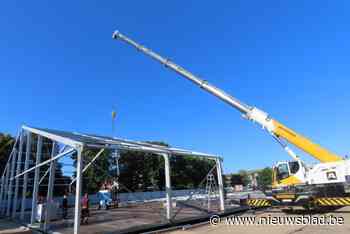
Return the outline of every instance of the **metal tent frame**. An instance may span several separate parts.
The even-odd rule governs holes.
[[[47,129],[37,128],[26,126],[22,127],[5,168],[1,180],[0,203],[0,215],[15,218],[17,214],[17,206],[19,186],[19,179],[23,177],[23,184],[21,200],[20,219],[24,220],[25,203],[28,180],[28,173],[34,171],[34,179],[30,225],[33,225],[35,221],[37,199],[40,176],[39,177],[40,167],[49,164],[49,179],[47,197],[47,201],[52,200],[53,193],[55,164],[59,158],[77,152],[76,175],[74,181],[76,185],[74,216],[74,234],[78,234],[80,229],[81,202],[82,190],[82,176],[87,167],[102,154],[102,150],[106,149],[150,152],[163,157],[165,164],[165,169],[166,218],[171,222],[173,210],[171,203],[172,199],[172,193],[169,158],[173,155],[188,155],[202,157],[215,161],[216,164],[220,204],[220,211],[225,212],[224,199],[224,190],[222,176],[222,158],[216,155],[202,153],[176,148],[161,146],[138,141],[133,141],[110,137]],[[101,149],[93,159],[83,168],[83,157],[82,152],[85,147]],[[42,162],[42,156],[43,138],[47,138],[53,141],[51,158]],[[31,141],[34,135],[37,136],[37,142],[35,158],[35,166],[29,168],[29,162],[31,146]],[[49,212],[45,212],[45,216],[44,231],[48,231],[48,226]],[[24,143],[26,141],[24,167],[22,172],[21,164],[23,160]],[[62,151],[58,152],[58,144],[64,145]]]

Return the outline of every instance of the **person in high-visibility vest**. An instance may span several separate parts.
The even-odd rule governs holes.
[[[83,197],[81,203],[82,201],[82,209],[81,220],[81,224],[88,224],[89,208],[89,200],[88,195],[86,192],[85,195]]]

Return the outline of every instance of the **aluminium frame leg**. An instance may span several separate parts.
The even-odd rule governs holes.
[[[45,232],[48,231],[50,221],[50,217],[51,217],[50,213],[52,210],[51,208],[53,200],[53,191],[55,178],[56,164],[56,160],[52,160],[50,163],[50,169],[48,187],[46,203],[46,207],[44,225],[44,230]],[[56,156],[57,150],[57,143],[55,142],[54,141],[52,145],[51,158],[52,158]]]
[[[11,168],[11,161],[9,161],[8,164],[7,170],[5,176],[4,192],[3,207],[3,212],[2,214],[6,215],[6,213],[7,205],[9,197],[8,198],[9,186],[9,180]],[[16,154],[15,149],[10,156],[11,157],[15,157]],[[12,161],[12,158],[11,159]]]
[[[165,183],[166,200],[167,204],[166,209],[166,218],[169,220],[167,221],[171,221],[172,215],[172,192],[171,181],[170,164],[170,160],[169,162],[170,155],[168,154],[162,154],[163,158],[164,158],[165,170]]]
[[[26,203],[26,199],[28,183],[28,173],[25,173],[23,179],[22,196],[21,207],[20,216],[20,220],[24,220],[24,214]],[[29,161],[31,153],[31,138],[32,134],[29,132],[27,132],[26,148],[26,152],[24,170],[22,171],[24,171],[28,170],[29,165]]]
[[[80,230],[81,207],[82,185],[82,170],[83,166],[82,157],[83,147],[79,147],[79,148],[77,151],[77,164],[76,168],[77,172],[76,179],[76,194],[75,199],[74,218],[74,234],[79,234]]]
[[[16,148],[19,138],[20,134],[21,136],[21,130],[18,134],[14,143],[10,154],[7,162],[6,167],[5,181],[3,195],[3,209],[1,214],[0,212],[0,215],[10,216],[7,213],[8,206],[11,206],[8,204],[9,198],[9,185],[10,181],[11,163],[13,159],[14,156],[15,158],[17,154],[16,152]]]
[[[220,211],[224,212],[225,211],[224,196],[224,191],[222,171],[222,160],[219,158],[218,158],[214,161],[216,161],[217,174],[218,178],[218,185],[219,193],[220,207]]]
[[[3,211],[4,192],[5,182],[5,174],[7,173],[8,169],[6,166],[6,171],[5,171],[3,176],[1,176],[1,183],[0,198],[0,217]]]
[[[41,167],[37,167],[35,170],[33,189],[32,202],[31,218],[30,223],[32,226],[35,222],[35,219],[37,211],[37,199],[39,187],[40,168]],[[42,136],[38,135],[37,141],[36,158],[36,164],[34,165],[38,165],[41,161],[42,153]]]
[[[10,173],[8,187],[7,205],[6,216],[9,217],[10,217],[11,213],[11,206],[12,198],[13,186],[13,182],[14,182],[12,178],[13,178],[15,174],[16,158],[18,157],[18,153],[17,150],[14,150],[14,156],[13,154],[12,159]]]
[[[16,175],[20,174],[21,170],[21,166],[23,153],[23,149],[24,137],[22,132],[20,139],[20,143],[18,155],[16,162],[17,161]],[[18,176],[15,180],[15,190],[13,200],[12,214],[12,218],[15,219],[17,211],[18,194],[19,186],[19,178]]]

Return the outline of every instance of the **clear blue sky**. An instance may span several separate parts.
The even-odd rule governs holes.
[[[113,105],[117,107],[118,114],[116,128],[117,136],[137,140],[163,140],[174,146],[223,155],[225,172],[269,166],[278,160],[289,160],[289,156],[260,128],[241,118],[237,111],[204,92],[153,61],[111,38],[112,32],[117,29],[174,61],[249,104],[254,105],[268,112],[281,122],[341,155],[349,153],[350,60],[349,1],[253,1],[228,1],[224,2],[200,1],[43,1],[39,3],[31,1],[4,1],[0,9],[1,34],[0,39],[0,131],[15,134],[22,124],[50,128],[100,134],[111,134],[110,113]],[[303,156],[309,162],[311,157]]]

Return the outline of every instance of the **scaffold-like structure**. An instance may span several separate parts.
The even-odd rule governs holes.
[[[74,234],[78,234],[80,229],[82,186],[82,176],[85,171],[102,153],[106,149],[116,151],[134,151],[149,152],[163,157],[164,161],[166,205],[164,206],[166,217],[170,222],[173,216],[172,198],[171,173],[169,158],[176,155],[193,156],[203,157],[215,161],[219,195],[220,211],[224,212],[225,208],[224,201],[224,192],[222,176],[222,158],[218,156],[214,155],[175,148],[156,145],[138,141],[133,141],[110,137],[56,130],[22,126],[1,178],[0,209],[0,216],[4,216],[9,218],[18,219],[23,223],[24,221],[24,214],[26,207],[27,191],[28,185],[33,186],[30,219],[28,226],[33,225],[36,218],[38,193],[40,181],[40,170],[45,164],[48,169],[45,173],[49,176],[47,188],[47,201],[53,200],[53,188],[55,180],[55,164],[61,158],[68,155],[76,154],[76,175],[73,182],[76,182],[75,192],[74,215]],[[84,157],[83,152],[85,148],[101,149],[92,160],[84,165],[83,161]],[[48,159],[42,161],[43,141],[49,139],[52,143],[51,145],[52,149]],[[46,209],[44,224],[44,231],[48,231],[48,224],[50,221],[50,209]],[[34,173],[34,179],[29,182],[28,177],[29,173]],[[19,189],[20,184],[19,180],[23,180],[21,189]],[[35,153],[30,149],[35,148]]]

